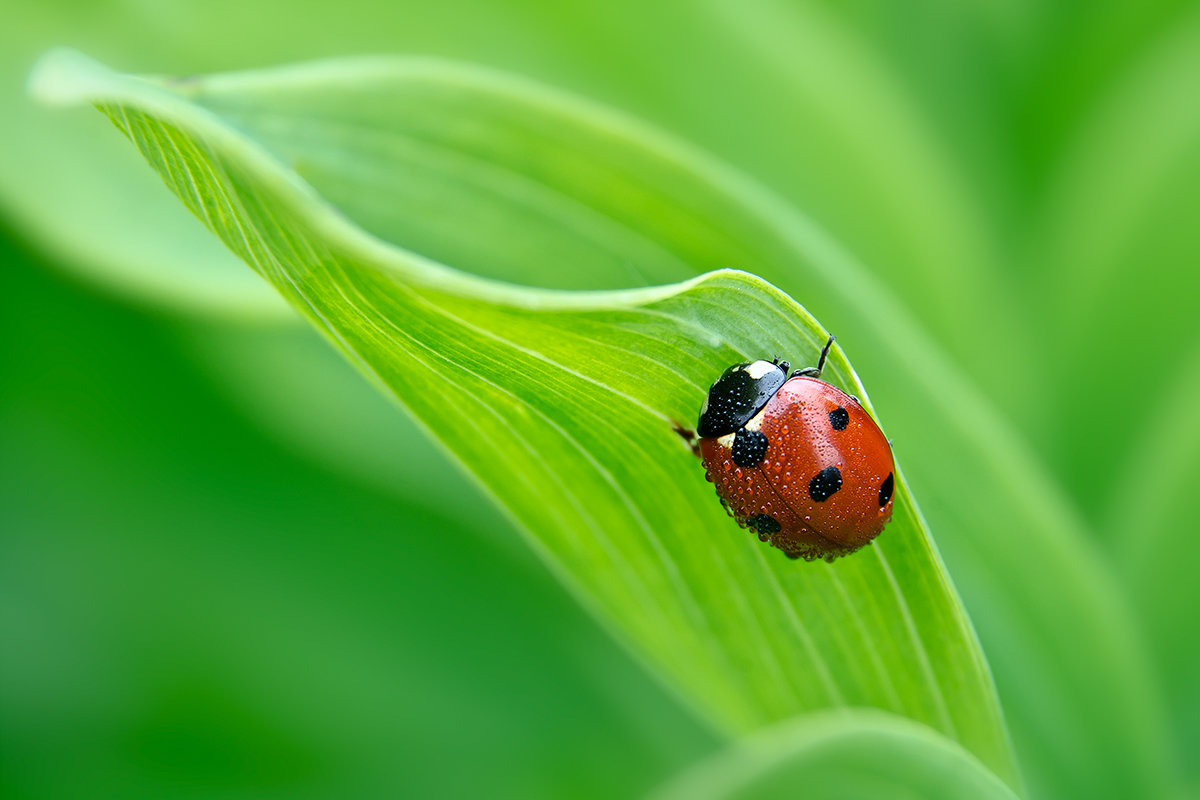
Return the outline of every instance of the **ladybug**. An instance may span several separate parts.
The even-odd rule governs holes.
[[[854,552],[875,538],[891,519],[895,479],[892,447],[876,423],[855,398],[819,378],[835,337],[831,336],[821,352],[817,366],[801,369],[788,376],[789,362],[762,360],[732,365],[713,383],[700,413],[696,436],[706,474],[729,514],[763,541],[783,551],[790,558],[833,560]]]

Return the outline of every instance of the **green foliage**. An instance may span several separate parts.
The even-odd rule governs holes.
[[[643,685],[618,650],[549,586],[521,604],[490,601],[535,581],[512,525],[429,437],[304,329],[274,291],[205,230],[94,111],[38,108],[20,86],[35,54],[67,42],[130,70],[184,75],[365,52],[428,53],[490,65],[506,73],[422,62],[466,81],[456,92],[403,92],[379,131],[347,130],[341,98],[256,88],[268,73],[171,85],[282,162],[358,228],[427,261],[403,282],[442,273],[445,307],[520,331],[539,313],[569,324],[587,311],[526,307],[498,316],[494,295],[462,272],[542,289],[611,289],[684,281],[712,269],[743,268],[803,302],[852,354],[983,646],[1031,797],[1154,797],[1169,793],[1176,758],[1194,786],[1198,718],[1190,492],[1197,471],[1195,298],[1200,129],[1192,100],[1200,19],[1194,2],[889,4],[663,3],[405,2],[141,4],[19,1],[0,30],[0,198],[5,224],[38,258],[4,257],[7,391],[0,393],[2,548],[0,699],[0,795],[173,795],[207,784],[247,793],[529,795],[634,795],[715,745],[660,687]],[[851,776],[837,772],[839,745],[875,723],[856,716],[841,735],[811,711],[779,729],[797,740],[799,771],[815,781],[823,756],[842,785],[872,774],[870,759],[849,758]],[[120,326],[133,313],[39,277],[33,294],[21,284],[43,262],[177,318]],[[956,739],[930,734],[901,749],[916,780]],[[716,158],[574,97],[594,97],[702,146]],[[808,320],[784,337],[794,361],[811,357],[816,329]],[[669,383],[669,404],[691,419],[697,389]],[[922,687],[899,713],[939,725]],[[578,728],[537,704],[578,707]],[[361,157],[388,161],[390,171],[352,172]],[[566,95],[503,76],[515,72],[572,91]],[[379,541],[424,543],[444,536],[439,547],[380,549]],[[840,677],[860,691],[876,664]],[[912,795],[912,785],[894,781],[875,794]],[[374,500],[338,475],[387,492]],[[765,768],[733,743],[730,759]],[[394,586],[379,568],[403,558]],[[187,330],[185,343],[162,347],[173,328]],[[854,636],[834,644],[839,659],[855,648]],[[361,573],[358,580],[328,581],[338,569]],[[952,640],[970,643],[955,612]],[[305,472],[288,452],[322,465]],[[277,569],[294,555],[306,570]]]
[[[1157,413],[1141,441],[1133,449],[1129,461],[1119,473],[1116,485],[1125,489],[1109,498],[1103,516],[1110,546],[1116,555],[1145,627],[1147,644],[1160,669],[1164,685],[1172,700],[1169,711],[1180,734],[1175,742],[1180,760],[1187,763],[1191,743],[1200,742],[1200,687],[1194,677],[1200,672],[1200,640],[1183,632],[1189,631],[1196,608],[1200,606],[1200,587],[1191,575],[1200,558],[1200,543],[1196,542],[1193,491],[1200,482],[1200,417],[1196,413],[1196,398],[1200,396],[1200,350],[1196,351],[1153,404]],[[1130,503],[1129,496],[1140,489],[1142,495],[1140,503]]]
[[[327,461],[290,457],[291,438],[274,439],[215,376],[207,323],[143,313],[63,283],[45,265],[0,240],[0,287],[10,309],[0,320],[6,339],[22,345],[0,349],[6,381],[0,424],[0,500],[5,518],[0,546],[0,602],[5,656],[0,659],[1,793],[5,798],[170,797],[205,795],[427,797],[624,797],[641,795],[718,744],[570,600],[501,518],[460,518],[459,511],[483,500],[467,485],[457,484],[457,507],[429,510],[342,474]],[[316,335],[300,329],[292,351],[326,350],[320,382],[340,385],[338,368],[362,382]],[[380,422],[373,435],[396,441],[382,423],[397,410],[371,387],[353,407],[362,417]],[[270,333],[272,357],[286,351],[280,332],[239,330],[243,349]],[[355,442],[354,429],[328,415],[310,420]],[[266,374],[286,368],[277,360],[259,364]],[[466,757],[471,769],[448,768]]]
[[[186,204],[380,385],[395,394],[517,520],[563,581],[676,690],[722,730],[736,733],[816,708],[866,704],[910,715],[954,737],[1010,781],[1015,779],[995,698],[981,655],[903,482],[888,536],[863,557],[805,570],[747,540],[725,517],[673,424],[692,419],[709,381],[725,364],[772,349],[813,360],[826,335],[804,311],[767,284],[742,273],[715,273],[676,287],[586,294],[515,288],[455,272],[410,251],[388,246],[345,221],[344,213],[376,232],[407,242],[429,220],[416,249],[455,264],[518,263],[509,252],[589,248],[611,263],[638,263],[663,273],[741,241],[730,215],[737,206],[653,148],[584,124],[529,90],[449,65],[385,60],[165,84],[122,78],[63,54],[44,65],[35,84],[44,97],[97,101],[123,129]],[[831,379],[864,398],[864,390],[839,352],[829,366]],[[447,203],[416,218],[405,212],[432,197]],[[470,123],[466,107],[491,115],[487,126]],[[478,154],[468,139],[481,129],[489,152]],[[525,170],[502,170],[514,157],[528,160]],[[310,120],[307,125],[279,124],[291,114]],[[562,230],[581,232],[556,246]],[[479,241],[460,233],[482,228]]]
[[[813,714],[798,722],[786,723],[745,738],[730,750],[692,768],[655,795],[656,800],[749,800],[796,796],[797,787],[803,787],[803,796],[815,800],[872,800],[883,797],[908,797],[926,800],[1014,800],[1018,796],[958,745],[911,721],[878,712],[856,709]]]

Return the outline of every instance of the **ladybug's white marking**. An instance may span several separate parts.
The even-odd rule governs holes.
[[[743,426],[747,431],[759,431],[764,421],[766,406],[764,405],[763,409]]]
[[[746,366],[743,371],[750,375],[751,379],[758,380],[768,374],[773,370],[777,370],[778,366],[771,362],[763,360],[758,360]]]
[[[742,427],[747,431],[754,432],[760,431],[762,425],[764,420],[766,406],[761,410]],[[720,445],[727,449],[731,449],[737,431],[720,437],[717,440]],[[771,363],[769,362],[758,362],[761,363]]]

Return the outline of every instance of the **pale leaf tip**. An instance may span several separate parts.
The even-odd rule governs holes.
[[[60,47],[49,50],[41,55],[34,64],[26,82],[26,89],[29,95],[41,103],[52,106],[67,106],[76,105],[100,94],[101,88],[111,82],[111,71],[100,63],[78,51],[70,48]]]

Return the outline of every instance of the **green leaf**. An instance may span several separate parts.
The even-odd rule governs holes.
[[[189,207],[448,448],[514,518],[562,581],[681,697],[723,731],[742,732],[813,709],[853,705],[883,708],[927,724],[962,744],[1011,784],[1016,777],[991,682],[978,645],[902,479],[893,522],[874,548],[832,564],[797,564],[760,545],[726,518],[674,424],[692,422],[708,384],[726,364],[749,356],[786,355],[797,363],[814,360],[826,333],[789,297],[749,274],[725,271],[663,288],[581,293],[517,287],[494,281],[526,258],[546,267],[536,280],[558,287],[606,288],[626,282],[631,271],[650,283],[683,276],[714,261],[737,265],[760,225],[675,159],[665,145],[579,123],[568,104],[483,72],[420,60],[363,60],[237,76],[162,82],[119,76],[67,54],[46,61],[34,83],[43,98],[100,103]],[[841,350],[834,349],[827,378],[870,402]]]
[[[682,279],[698,271],[738,265],[806,292],[840,331],[866,341],[857,356],[888,401],[887,428],[901,437],[901,460],[922,483],[922,491],[995,669],[1024,766],[1047,795],[1129,796],[1161,782],[1163,770],[1149,681],[1116,586],[1087,541],[1080,521],[1046,472],[901,307],[810,223],[766,192],[680,143],[591,105],[489,71],[419,60],[349,62],[210,79],[177,89],[260,144],[351,220],[381,238],[472,273],[562,288],[605,288]],[[742,348],[760,354],[767,337],[759,332]]]
[[[1200,686],[1195,679],[1200,672],[1200,641],[1192,634],[1196,610],[1200,605],[1200,584],[1194,579],[1195,565],[1200,562],[1200,540],[1196,535],[1196,513],[1193,494],[1200,483],[1200,416],[1194,412],[1200,404],[1200,347],[1196,347],[1173,381],[1162,385],[1123,468],[1117,472],[1104,516],[1113,551],[1130,588],[1164,689],[1171,700],[1169,711],[1175,726],[1175,756],[1194,783],[1200,771],[1193,756],[1200,747]]]
[[[731,38],[741,43],[747,61],[761,65],[759,82],[770,82],[789,102],[772,104],[770,123],[736,161],[760,164],[759,172],[854,251],[889,290],[919,314],[924,328],[939,337],[939,343],[992,397],[1014,393],[1010,382],[985,365],[1017,361],[1034,338],[1025,315],[1027,304],[1015,295],[1008,260],[998,242],[1005,240],[991,196],[997,170],[985,157],[995,120],[970,118],[994,107],[971,102],[979,83],[961,78],[977,66],[962,52],[979,50],[980,28],[995,37],[998,20],[980,8],[966,7],[952,17],[937,13],[941,47],[920,46],[917,64],[906,64],[902,45],[871,41],[871,37],[904,39],[912,33],[896,18],[913,19],[932,13],[919,2],[902,7],[801,4],[779,0],[749,0],[738,4],[710,4]],[[937,72],[940,80],[914,81],[909,73],[920,67]],[[862,15],[857,26],[846,25],[838,15]],[[965,143],[954,139],[964,125],[972,134]],[[952,72],[957,81],[941,83]]]
[[[318,798],[409,797],[520,799],[638,797],[721,744],[583,614],[502,519],[483,527],[463,521],[459,508],[428,511],[296,457],[253,424],[193,356],[216,327],[210,320],[171,320],[117,303],[59,278],[0,234],[0,323],[11,346],[0,349],[5,386],[0,399],[0,507],[4,508],[0,552],[3,657],[0,661],[1,798]],[[360,420],[328,415],[312,421],[355,441]],[[393,419],[367,416],[387,434],[404,416],[354,373]]]
[[[216,384],[254,418],[262,429],[326,467],[331,467],[433,512],[453,507],[457,521],[482,528],[495,517],[493,505],[469,490],[441,448],[401,414],[396,413],[395,403],[374,388],[309,326],[301,321],[298,325],[217,327],[192,340],[199,360],[213,376]]]
[[[1099,104],[1056,175],[1045,213],[1044,236],[1035,257],[1043,267],[1029,295],[1044,305],[1046,358],[1058,365],[1052,377],[1054,394],[1095,398],[1094,402],[1033,409],[1040,423],[1038,434],[1083,507],[1094,514],[1098,528],[1107,526],[1107,499],[1119,491],[1111,480],[1119,476],[1140,436],[1097,436],[1095,432],[1111,424],[1114,415],[1128,413],[1125,395],[1111,390],[1114,374],[1135,369],[1148,377],[1175,374],[1200,342],[1195,323],[1195,298],[1200,295],[1200,240],[1192,226],[1200,211],[1200,103],[1185,102],[1200,71],[1200,9],[1193,9],[1186,19],[1158,41]]]
[[[886,713],[858,708],[835,712],[820,712],[753,734],[726,751],[688,770],[654,795],[654,800],[746,800],[803,796],[807,800],[879,800],[883,798],[919,798],[923,800],[1015,800],[1016,795],[962,747],[926,727]]]
[[[167,306],[190,312],[214,313],[233,319],[288,322],[295,316],[278,297],[257,281],[184,210],[174,203],[162,184],[137,170],[137,156],[97,133],[90,119],[67,116],[57,128],[47,125],[38,116],[23,109],[6,120],[4,139],[22,158],[9,159],[3,171],[17,173],[10,181],[23,187],[20,196],[2,198],[14,229],[42,244],[44,251],[69,271],[110,290],[158,307]],[[68,154],[47,168],[41,150]],[[76,160],[86,165],[87,179],[75,164]],[[47,109],[35,109],[47,117]]]
[[[457,0],[400,10],[392,0],[360,0],[336,5],[310,0],[163,8],[153,4],[134,7],[121,0],[14,0],[0,30],[0,71],[11,77],[0,83],[0,147],[9,155],[0,160],[0,209],[20,236],[54,259],[56,266],[116,294],[155,306],[216,317],[291,324],[296,317],[279,296],[252,273],[169,195],[155,175],[139,168],[140,157],[117,137],[104,136],[105,120],[82,108],[65,114],[31,104],[18,77],[45,49],[64,42],[117,59],[130,68],[168,69],[182,73],[342,53],[396,49],[489,57],[506,64],[531,57],[537,64],[540,41],[559,43],[564,27],[538,7],[482,6],[475,0]],[[542,69],[559,73],[579,48],[567,48],[568,52]],[[578,23],[578,37],[590,32],[590,26]]]

